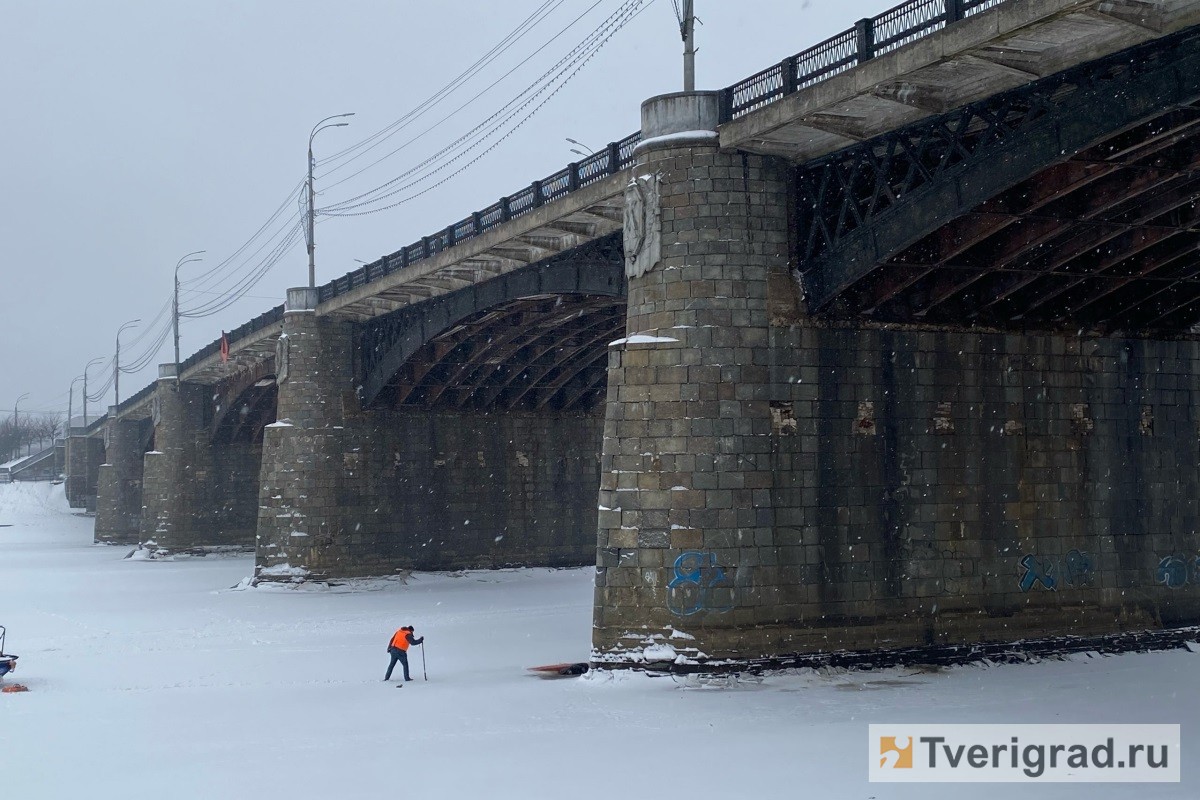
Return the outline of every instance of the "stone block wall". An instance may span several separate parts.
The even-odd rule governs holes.
[[[764,553],[716,552],[716,560],[741,564],[747,557],[770,560],[757,570],[755,592],[742,598],[754,604],[757,628],[734,646],[775,652],[953,643],[1134,630],[1200,622],[1200,342],[1098,339],[1034,332],[1021,334],[833,328],[800,325],[773,330],[774,455],[778,477],[774,498],[778,547]]]
[[[160,380],[157,390],[159,413],[155,433],[155,451],[144,454],[143,505],[140,534],[141,541],[154,541],[162,548],[174,551],[213,546],[252,546],[255,540],[261,446],[250,442],[214,442],[211,429],[211,387],[166,379]]]
[[[350,324],[301,311],[285,315],[287,377],[279,385],[279,421],[266,427],[260,489],[258,579],[384,575],[407,569],[438,570],[526,565],[559,566],[590,564],[595,556],[596,504],[601,426],[600,414],[481,414],[399,410],[363,411],[353,389],[353,330]]]
[[[95,510],[97,503],[98,482],[100,465],[105,462],[105,446],[102,438],[87,436],[70,436],[67,440],[65,493],[70,507]]]
[[[305,458],[304,450],[313,444],[327,455],[306,465],[309,469],[297,483],[289,483],[281,472],[292,468],[279,462],[264,474],[264,496],[286,484],[305,496],[266,496],[264,511],[287,523],[276,555],[321,576],[387,575],[399,569],[441,570],[517,566],[580,566],[594,560],[596,519],[595,490],[599,477],[600,418],[577,415],[479,415],[397,411],[347,416],[339,431],[307,432],[276,427],[267,435],[280,438],[280,452],[294,452],[296,460]]]
[[[708,493],[702,513],[676,502],[666,521],[713,513],[720,532],[695,533],[674,523],[667,534],[646,531],[648,516],[629,517],[630,500],[647,492],[600,492],[622,508],[623,530],[604,529],[619,516],[602,512],[598,595],[611,605],[596,610],[621,635],[599,640],[599,656],[621,658],[653,641],[673,641],[709,655],[746,658],[838,650],[861,650],[1098,634],[1200,624],[1200,342],[1086,338],[1050,333],[984,333],[822,326],[802,322],[772,327],[769,348],[771,425],[755,455],[773,477],[765,487],[743,485]],[[628,375],[628,349],[613,358],[616,378]],[[630,480],[615,469],[608,480]],[[696,638],[671,640],[675,630]]]
[[[99,467],[97,482],[97,511],[94,530],[94,541],[114,544],[135,544],[139,542],[142,506],[143,455],[148,434],[149,420],[124,419],[118,418],[108,422],[108,444],[105,451],[105,463]]]

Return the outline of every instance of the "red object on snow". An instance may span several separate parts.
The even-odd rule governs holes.
[[[589,664],[585,662],[568,662],[564,663],[531,667],[527,668],[530,671],[535,673],[540,677],[550,678],[571,677],[582,675],[589,671]]]

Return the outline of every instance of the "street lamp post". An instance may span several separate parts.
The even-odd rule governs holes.
[[[68,439],[71,434],[72,423],[73,419],[73,396],[76,383],[85,379],[83,375],[74,378],[70,385],[68,396],[68,415],[66,425],[66,435]]]
[[[116,337],[116,346],[114,360],[114,385],[115,399],[114,406],[119,406],[120,402],[119,397],[119,384],[120,364],[119,360],[120,348],[120,334],[126,329],[134,326],[140,322],[140,318],[125,322],[118,330]]]
[[[575,148],[571,148],[570,152],[578,154],[582,156],[590,156],[595,154],[594,149],[583,143],[568,137],[564,139],[570,143],[586,149],[589,152],[585,153]]]
[[[14,402],[13,419],[13,431],[16,438],[14,439],[17,443],[17,456],[19,457],[20,453],[19,452],[20,438],[18,422],[18,409],[20,401],[28,397],[30,393],[24,393]]]
[[[202,259],[193,257],[203,254],[205,250],[190,253],[182,257],[175,266],[174,273],[173,318],[174,351],[177,381],[179,373],[180,353],[179,322],[180,315],[179,308],[179,268],[185,264],[201,261]]]
[[[346,126],[350,123],[342,122],[325,125],[330,120],[353,116],[353,112],[326,117],[316,124],[310,134],[308,145],[307,197],[308,201],[307,230],[308,267],[309,273],[309,288],[315,288],[315,248],[314,231],[315,203],[313,181],[313,175],[314,163],[312,145],[315,135],[324,128]]]
[[[88,399],[87,382],[88,378],[87,374],[90,367],[103,361],[103,358],[96,358],[89,362],[85,367],[83,375],[83,421],[85,429],[88,424],[88,414],[87,407]]]
[[[20,402],[28,397],[30,393],[24,393],[14,402],[13,422],[14,430],[17,426],[18,420],[18,408]]]

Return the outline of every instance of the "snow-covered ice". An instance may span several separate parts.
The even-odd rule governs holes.
[[[143,561],[124,558],[131,549],[91,545],[91,519],[69,513],[59,486],[0,485],[0,562],[0,624],[8,627],[8,649],[22,656],[12,680],[29,686],[28,694],[0,694],[0,792],[20,800],[205,798],[572,798],[665,796],[699,798],[959,798],[964,787],[948,784],[868,784],[868,722],[1182,722],[1184,783],[1177,785],[1065,784],[971,786],[971,798],[1195,798],[1200,739],[1196,737],[1198,655],[1184,651],[925,672],[914,668],[859,673],[806,671],[754,680],[705,682],[624,672],[552,681],[531,677],[525,666],[585,659],[589,648],[592,570],[521,570],[400,576],[323,588],[247,588],[253,562],[245,554]],[[411,657],[415,681],[399,692],[383,682],[388,638],[403,623],[427,636],[428,682],[422,680],[420,650]],[[686,624],[671,639],[687,641]]]

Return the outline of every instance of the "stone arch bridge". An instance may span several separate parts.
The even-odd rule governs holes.
[[[287,303],[232,333],[228,362],[214,343],[71,439],[73,495],[87,495],[90,462],[98,495],[97,541],[154,541],[170,551],[229,544],[256,547],[258,580],[298,580],[465,567],[596,564],[595,660],[636,663],[648,643],[682,641],[709,657],[751,659],[1167,629],[1200,623],[1200,260],[1200,0],[912,0],[724,90],[655,97],[642,105],[642,131],[325,287],[289,290]]]

